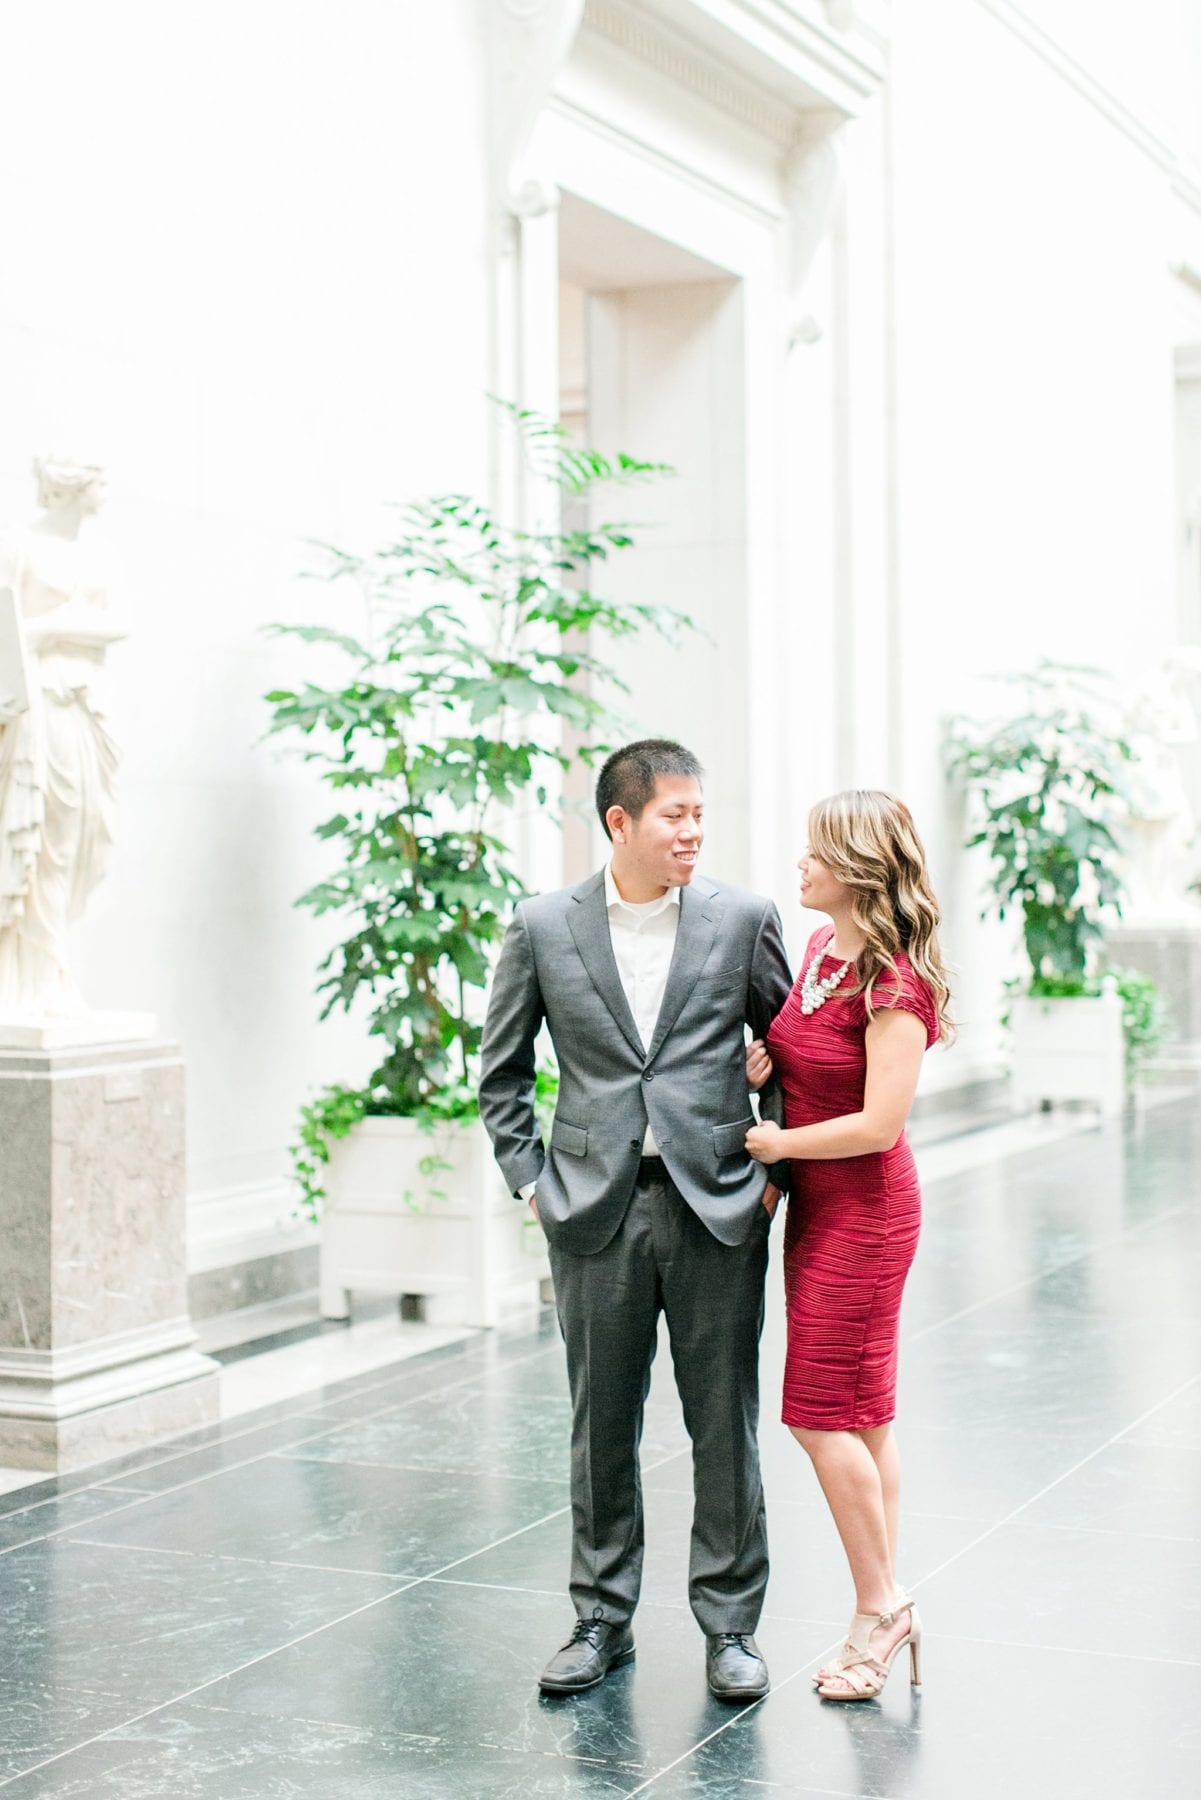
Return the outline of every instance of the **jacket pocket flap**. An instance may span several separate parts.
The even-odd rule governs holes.
[[[551,1145],[553,1149],[575,1156],[585,1156],[587,1152],[588,1131],[555,1118],[552,1125],[551,1136]]]
[[[733,1154],[743,1151],[745,1136],[755,1123],[753,1116],[749,1113],[744,1119],[732,1123],[715,1126],[712,1131],[715,1154],[719,1157]]]
[[[711,970],[702,971],[697,983],[703,986],[708,993],[729,988],[746,986],[747,974],[746,965],[733,965]]]

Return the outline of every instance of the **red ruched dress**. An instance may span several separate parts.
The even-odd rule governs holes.
[[[915,1253],[920,1228],[921,1198],[915,1163],[904,1132],[892,1150],[838,1159],[794,1161],[785,1235],[784,1266],[788,1329],[782,1418],[785,1424],[820,1430],[862,1430],[884,1425],[894,1417],[900,1304],[904,1282]],[[865,1093],[867,1013],[863,995],[834,993],[811,1015],[801,1012],[801,975],[765,1039],[783,1090],[786,1128],[794,1128],[861,1111]],[[928,1048],[940,1035],[936,1007],[930,988],[901,953],[896,957],[900,986],[886,972],[875,982],[874,1007],[898,1007],[915,1013],[926,1027]],[[816,975],[830,975],[837,965],[824,954],[835,928],[828,924],[811,935],[802,963],[802,977],[819,948],[824,952]],[[843,983],[854,983],[853,965]]]

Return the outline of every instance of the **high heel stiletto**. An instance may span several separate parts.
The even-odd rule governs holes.
[[[841,1649],[810,1676],[815,1688],[841,1671]],[[915,1603],[905,1586],[898,1583],[895,1588],[891,1611],[894,1617],[907,1610],[912,1610]],[[846,1648],[845,1642],[842,1648]]]
[[[910,1678],[912,1687],[921,1685],[920,1641],[922,1624],[912,1599],[898,1598],[891,1611],[878,1615],[856,1613],[841,1651],[822,1674],[817,1687],[819,1697],[835,1701],[858,1701],[876,1698],[882,1692],[897,1654],[908,1645],[910,1656]],[[883,1659],[873,1656],[870,1647],[871,1634],[878,1628],[888,1629],[904,1611],[909,1613],[909,1629],[891,1648]]]

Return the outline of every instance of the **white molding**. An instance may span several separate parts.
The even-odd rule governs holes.
[[[318,1241],[318,1229],[310,1220],[296,1215],[296,1191],[288,1182],[276,1180],[238,1185],[190,1195],[187,1210],[187,1264],[189,1276],[229,1267],[310,1246]]]
[[[849,117],[877,93],[887,69],[882,52],[874,46],[869,54],[862,54],[862,39],[803,18],[777,0],[586,0],[583,28],[615,44],[630,56],[783,148],[794,142],[800,117],[813,108],[832,108]]]
[[[1005,27],[1107,120],[1118,129],[1172,179],[1174,191],[1193,208],[1201,212],[1201,170],[1183,160],[1173,145],[1133,112],[1012,0],[976,0],[976,4]]]
[[[719,59],[630,0],[586,0],[584,28],[599,35],[681,87],[784,147],[791,141],[796,125],[796,106],[756,84],[740,78]]]
[[[782,204],[763,205],[744,192],[697,169],[694,164],[670,155],[661,145],[633,132],[627,125],[618,125],[576,99],[555,93],[548,102],[547,111],[576,126],[624,152],[634,152],[649,165],[711,199],[715,198],[758,225],[777,226],[785,215]]]
[[[789,0],[645,0],[660,11],[694,16],[698,30],[704,22],[739,40],[772,68],[772,84],[785,80],[808,91],[821,104],[837,104],[851,114],[875,95],[887,74],[887,21],[877,5],[877,27],[868,27],[861,3],[832,14],[823,0],[820,19]]]
[[[0,1346],[0,1376],[48,1384],[96,1373],[148,1357],[154,1357],[192,1348],[197,1338],[188,1315],[182,1313],[174,1318],[113,1333],[78,1344],[41,1349],[12,1346]]]
[[[54,1422],[149,1394],[159,1389],[215,1373],[217,1364],[194,1348],[196,1335],[186,1314],[174,1319],[113,1334],[78,1345],[51,1350],[28,1350],[9,1346],[0,1351],[0,1412],[6,1420]]]

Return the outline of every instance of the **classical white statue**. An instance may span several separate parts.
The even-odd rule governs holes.
[[[68,966],[67,935],[105,872],[113,839],[114,787],[119,755],[107,727],[99,684],[108,647],[127,633],[110,605],[103,547],[93,525],[104,496],[104,472],[99,467],[47,456],[34,462],[39,511],[27,528],[0,534],[0,1021],[71,1019],[88,1013]]]
[[[1201,689],[1201,647],[1185,646],[1174,651],[1142,680],[1127,706],[1123,728],[1134,755],[1130,766],[1126,921],[1201,923],[1201,910],[1187,892],[1201,870],[1197,815],[1190,799],[1184,759],[1201,738],[1197,700]]]

